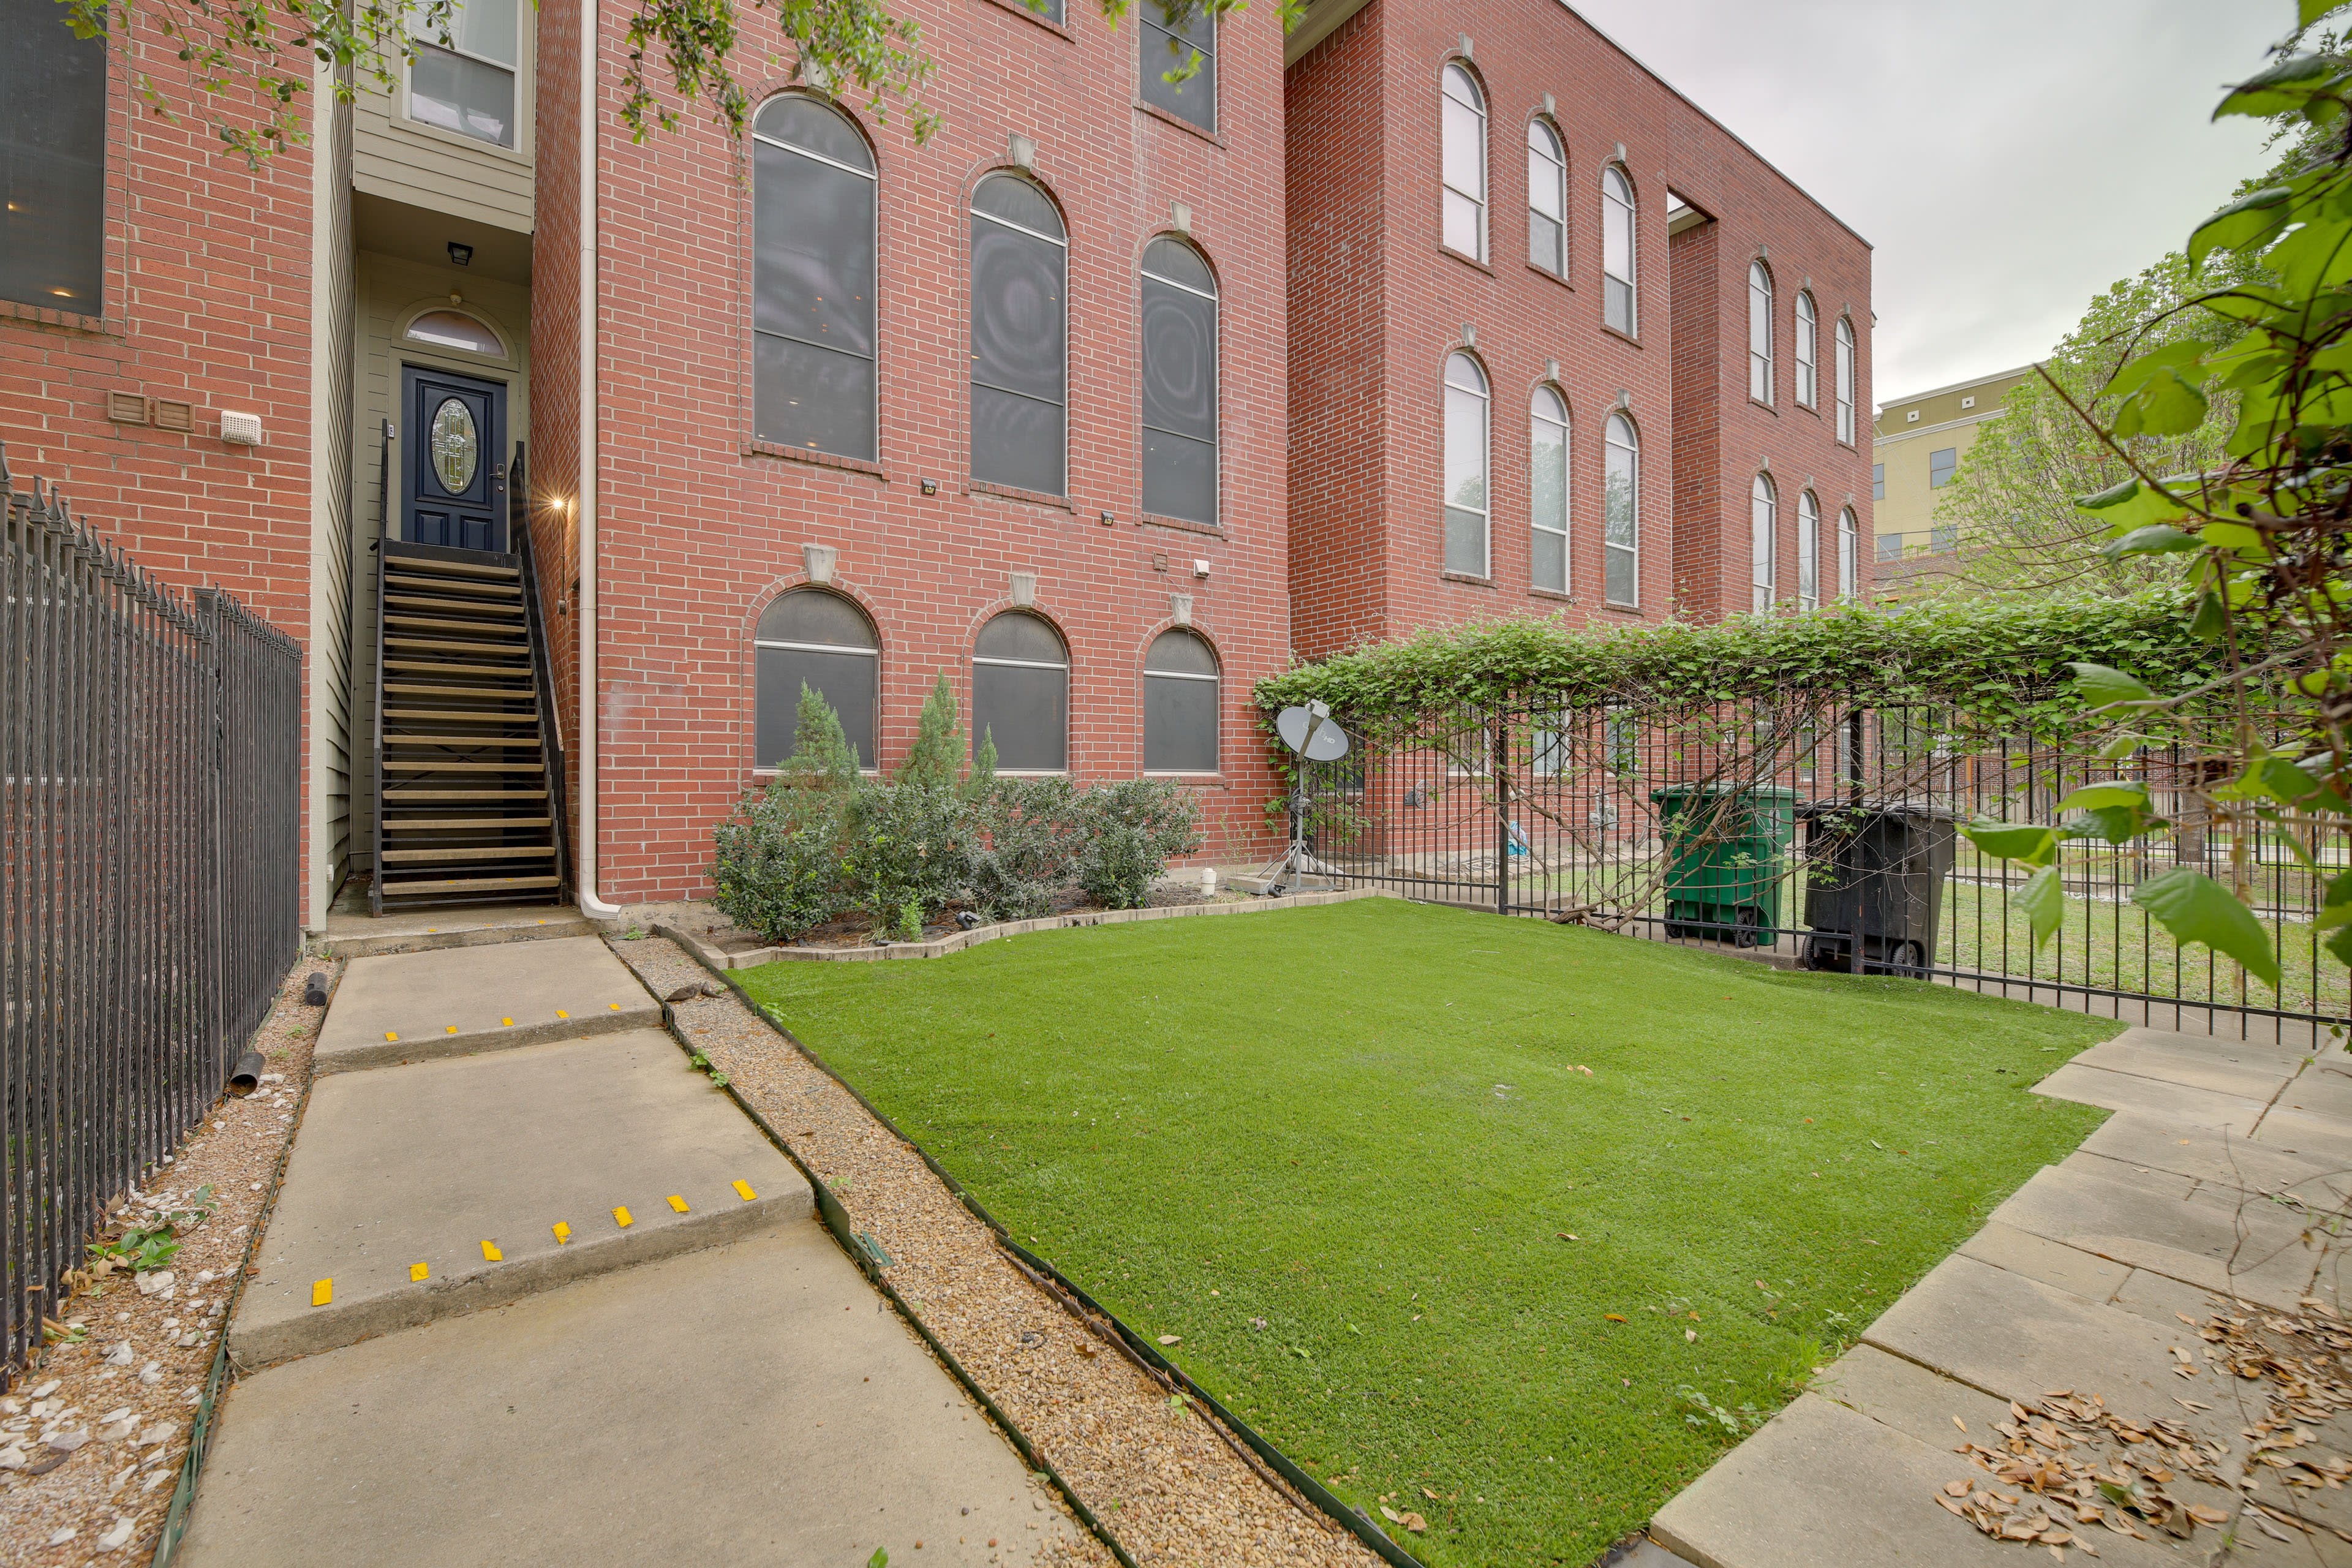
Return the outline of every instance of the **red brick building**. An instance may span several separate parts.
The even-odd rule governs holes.
[[[1860,589],[1869,550],[1868,456],[1856,438],[1868,396],[1869,247],[1735,137],[1555,0],[1320,0],[1289,40],[1287,78],[1293,643],[1304,658],[1470,618],[1544,615],[1596,626],[1815,604]]]
[[[626,13],[583,33],[582,0],[464,8],[386,90],[318,94],[312,140],[248,172],[194,115],[177,126],[139,108],[125,66],[67,37],[44,0],[0,0],[27,46],[6,60],[9,207],[0,257],[0,432],[18,477],[58,481],[96,525],[179,586],[225,585],[305,647],[305,921],[317,931],[339,891],[405,879],[415,897],[575,894],[591,910],[701,896],[712,825],[785,753],[801,683],[826,692],[869,766],[897,764],[941,674],[1008,772],[1175,775],[1203,794],[1214,860],[1262,857],[1275,782],[1247,701],[1252,684],[1293,658],[1476,616],[1558,615],[1580,625],[1717,614],[1836,594],[1841,559],[1868,559],[1869,491],[1853,429],[1868,396],[1868,247],[1738,141],[1552,0],[1473,0],[1466,7],[1322,0],[1286,41],[1270,7],[1191,25],[1202,68],[1178,85],[1157,12],[1114,28],[1080,0],[919,0],[937,135],[782,79],[754,84],[754,129],[740,144],[698,119],[634,143],[617,121]],[[142,38],[138,63],[173,90],[169,52]]]

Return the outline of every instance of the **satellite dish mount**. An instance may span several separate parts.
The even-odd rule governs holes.
[[[1314,802],[1307,792],[1304,765],[1297,769],[1293,793],[1288,799],[1289,841],[1286,850],[1259,871],[1264,896],[1280,896],[1311,882],[1318,891],[1331,887],[1329,869],[1313,858],[1307,847],[1306,823]],[[1304,763],[1336,761],[1347,754],[1349,743],[1343,729],[1331,720],[1329,705],[1318,700],[1283,710],[1276,718],[1278,738]]]

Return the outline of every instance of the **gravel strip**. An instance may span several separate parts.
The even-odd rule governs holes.
[[[193,1419],[235,1295],[236,1277],[274,1192],[276,1175],[300,1117],[320,1011],[301,1005],[302,980],[314,972],[340,979],[341,961],[305,958],[289,970],[268,1017],[248,1046],[267,1055],[266,1073],[283,1076],[247,1099],[224,1098],[129,1199],[133,1213],[184,1208],[201,1186],[214,1188],[215,1213],[189,1234],[168,1268],[170,1286],[142,1296],[126,1272],[80,1282],[58,1318],[86,1331],[82,1342],[50,1345],[0,1400],[0,1464],[15,1450],[25,1455],[25,1468],[0,1470],[0,1563],[10,1565],[121,1564],[145,1561],[154,1550],[188,1447]],[[55,1468],[37,1476],[30,1470],[59,1457],[44,1436],[84,1438]]]
[[[1045,1457],[1139,1563],[1157,1568],[1226,1568],[1230,1565],[1378,1565],[1379,1559],[1339,1526],[1244,1461],[1198,1407],[1172,1407],[1166,1390],[1080,1325],[1011,1262],[987,1230],[902,1141],[731,994],[674,1004],[679,1027],[813,1170],[829,1184],[856,1223],[897,1261],[887,1276],[931,1331]],[[646,938],[611,944],[658,996],[709,975],[668,939]],[[1087,1562],[1111,1561],[1091,1539]]]

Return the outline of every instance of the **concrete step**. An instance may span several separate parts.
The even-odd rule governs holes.
[[[244,1366],[264,1365],[516,1300],[575,1279],[779,1228],[812,1225],[814,1197],[799,1173],[687,1058],[666,1031],[644,1029],[383,1070],[331,1075],[314,1084],[277,1204],[227,1341]],[[472,953],[421,955],[446,968]]]
[[[227,1396],[177,1568],[508,1568],[520,1563],[864,1565],[882,1548],[893,1564],[988,1565],[1059,1561],[1078,1537],[1016,1456],[815,1223],[579,1282],[513,1304],[270,1368],[240,1379]]]
[[[660,1005],[600,940],[586,935],[534,942],[526,953],[490,945],[466,944],[458,951],[414,952],[356,959],[348,965],[319,1035],[313,1070],[321,1075],[509,1048],[538,1042],[620,1030],[661,1027]]]
[[[330,915],[321,950],[334,957],[361,958],[390,953],[593,936],[597,929],[572,906],[542,903],[494,906],[443,910],[388,912],[380,918],[367,915],[362,896],[352,909],[337,908]],[[469,801],[519,799],[543,801],[545,791],[507,793],[464,791],[448,793]]]

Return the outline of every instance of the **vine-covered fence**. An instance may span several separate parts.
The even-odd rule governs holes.
[[[0,451],[0,1131],[6,1142],[0,1189],[0,1323],[7,1361],[19,1362],[41,1342],[43,1317],[111,1197],[138,1182],[221,1093],[236,1053],[261,1022],[299,947],[299,648],[218,591],[176,595],[70,518],[56,496],[15,494]]]
[[[2352,837],[2340,819],[2302,832],[2310,865],[2257,812],[2216,805],[2214,749],[2116,744],[2108,727],[2082,722],[2065,657],[2135,664],[2184,680],[2212,650],[2170,630],[2180,619],[2168,602],[2107,602],[2103,605],[1843,615],[1591,637],[1517,623],[1433,635],[1293,670],[1260,688],[1261,707],[1326,700],[1355,742],[1347,759],[1297,768],[1317,868],[1342,886],[1379,886],[1422,900],[1584,924],[1637,936],[1779,955],[1817,967],[1905,973],[2180,1028],[2300,1034],[2352,1017],[2352,973],[2323,948],[2316,920],[2327,879],[2352,868]],[[2059,802],[2085,784],[2111,779],[2143,784],[2164,831],[2124,843],[2073,839],[2058,863],[2066,918],[2040,945],[2015,896],[2031,869],[1979,852],[1955,826],[1969,820],[2050,821]],[[2234,888],[2275,940],[2284,973],[2275,988],[2201,946],[2179,947],[2132,898],[2143,881],[2185,865]],[[1937,853],[1904,869],[1874,861],[1865,828],[1889,811]],[[1853,898],[1878,901],[1927,890],[1885,942],[1850,942]]]

